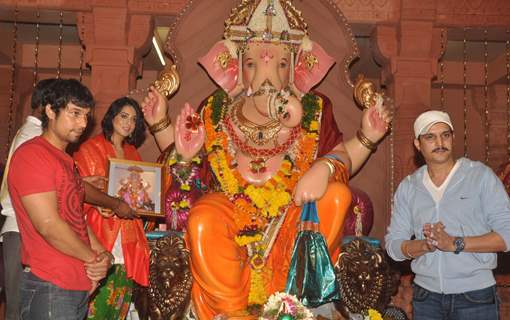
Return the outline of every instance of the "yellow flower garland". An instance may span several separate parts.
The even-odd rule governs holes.
[[[369,309],[368,310],[368,318],[371,320],[383,320],[383,319],[382,315],[376,310],[371,308]]]
[[[319,117],[321,113],[323,105],[322,99],[318,98],[318,108],[314,119],[310,123],[308,130],[302,129],[297,148],[298,152],[293,164],[287,157],[283,160],[277,173],[262,186],[257,187],[246,182],[237,170],[232,169],[232,155],[228,153],[228,135],[219,127],[221,123],[215,126],[212,119],[213,97],[210,97],[203,111],[206,134],[205,148],[207,152],[210,165],[223,191],[233,202],[235,206],[234,217],[240,231],[234,239],[239,246],[245,246],[261,241],[264,229],[271,220],[283,214],[292,201],[291,194],[299,178],[312,164],[318,144]],[[264,267],[260,270],[251,270],[250,281],[249,304],[264,304],[267,299],[267,294],[265,290],[265,284],[268,280],[267,274],[271,271]]]

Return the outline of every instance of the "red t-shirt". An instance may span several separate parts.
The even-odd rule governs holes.
[[[8,175],[8,185],[21,236],[21,253],[22,263],[30,267],[32,272],[40,278],[66,290],[90,290],[91,282],[86,274],[84,265],[82,261],[61,252],[49,244],[36,230],[22,204],[21,198],[27,195],[55,191],[57,198],[58,212],[61,218],[66,221],[83,242],[90,246],[85,218],[83,212],[84,190],[81,179],[75,168],[73,159],[69,155],[53,146],[45,139],[41,137],[36,137],[21,145],[13,154]]]

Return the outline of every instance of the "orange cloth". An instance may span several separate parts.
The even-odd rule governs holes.
[[[148,277],[149,267],[149,250],[142,222],[139,218],[131,220],[125,219],[121,219],[116,216],[110,218],[106,218],[101,215],[95,207],[86,204],[84,208],[88,223],[98,239],[110,253],[120,230],[121,234],[122,246],[124,256],[124,260],[128,277],[143,286],[148,286],[149,281]],[[99,134],[83,143],[80,148],[73,156],[79,171],[82,176],[106,176],[108,161],[109,158],[116,158],[116,154],[112,143],[106,140],[103,134]],[[141,157],[134,146],[127,144],[123,144],[124,159],[128,160],[141,161]]]
[[[250,287],[250,268],[248,264],[246,249],[239,246],[235,243],[234,238],[238,231],[233,218],[233,205],[222,193],[212,193],[204,195],[192,208],[188,222],[187,243],[191,251],[191,262],[194,281],[192,291],[192,299],[198,318],[202,320],[211,319],[218,314],[238,314],[247,307]],[[327,192],[317,203],[320,222],[320,230],[327,242],[331,257],[337,257],[340,249],[343,225],[344,219],[351,201],[351,192],[347,185],[335,182],[329,184]],[[272,273],[266,288],[268,294],[284,290],[297,231],[301,211],[300,207],[292,206],[289,210],[271,251],[267,261],[267,266]],[[252,319],[247,316],[243,319]]]

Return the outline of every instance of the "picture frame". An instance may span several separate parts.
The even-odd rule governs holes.
[[[123,159],[111,158],[108,160],[107,173],[108,180],[107,193],[111,196],[122,199],[135,210],[138,216],[165,218],[164,207],[163,193],[164,179],[164,168],[163,164],[148,162],[127,160]]]

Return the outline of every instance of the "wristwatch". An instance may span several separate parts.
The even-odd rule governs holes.
[[[110,260],[110,267],[114,265],[115,261],[115,258],[112,253],[109,252],[105,250],[106,251],[104,251],[99,254],[104,254],[108,256]]]
[[[458,254],[462,251],[464,250],[465,246],[464,238],[462,237],[455,237],[453,242],[455,249],[454,254]]]

